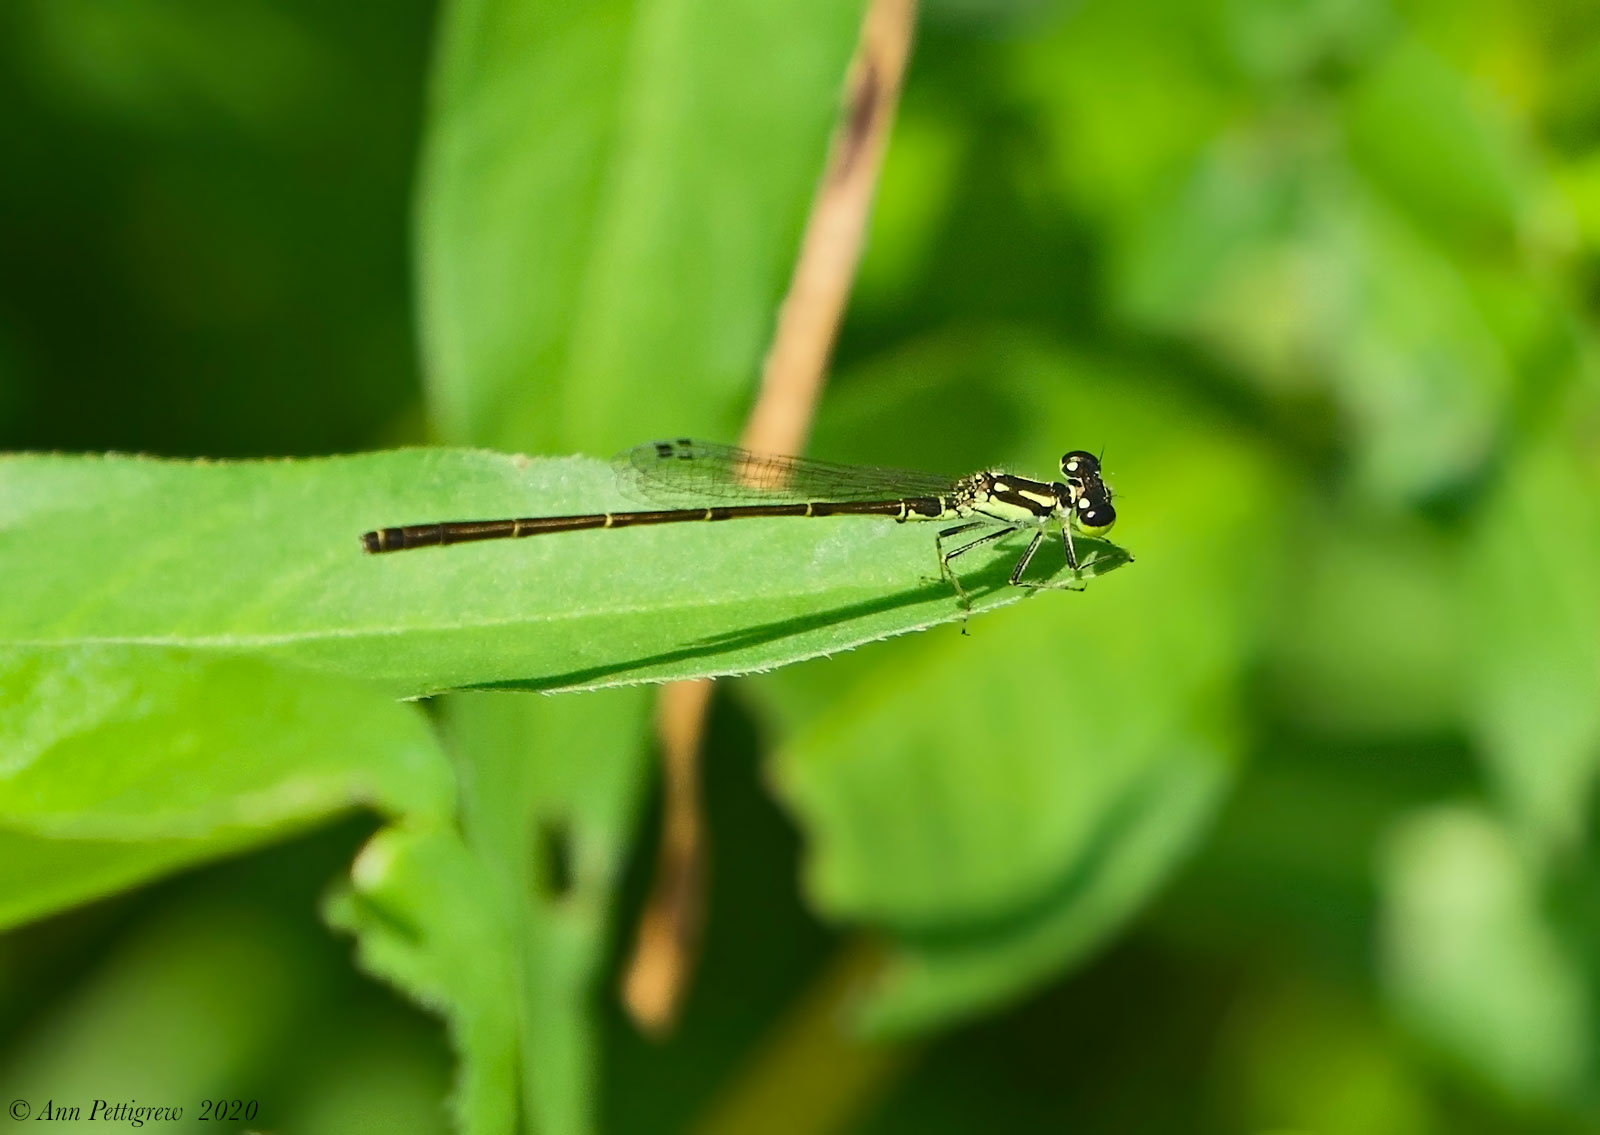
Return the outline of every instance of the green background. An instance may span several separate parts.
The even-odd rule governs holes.
[[[1600,874],[1591,822],[1600,729],[1600,11],[1579,0],[926,0],[860,273],[809,452],[818,457],[964,472],[993,462],[1040,476],[1068,447],[1102,451],[1134,564],[1075,593],[1051,592],[974,617],[719,686],[704,765],[713,857],[705,954],[679,1031],[660,1043],[636,1035],[613,995],[657,841],[647,689],[394,697],[495,682],[554,687],[569,652],[612,677],[665,642],[801,617],[813,583],[831,611],[815,635],[724,667],[755,669],[955,617],[947,607],[871,624],[850,606],[913,586],[926,533],[849,521],[753,525],[657,542],[463,550],[452,560],[362,561],[352,539],[376,509],[607,492],[599,467],[402,451],[331,463],[212,466],[8,457],[0,467],[0,923],[0,1088],[7,1102],[260,1100],[259,1128],[292,1132],[594,1130],[1573,1132],[1600,1129]],[[442,6],[20,0],[0,12],[0,449],[222,458],[306,456],[435,444],[599,458],[656,435],[737,436],[822,166],[862,8],[844,0],[455,0]],[[395,645],[297,646],[283,636],[356,626]],[[556,646],[536,628],[574,618]]]

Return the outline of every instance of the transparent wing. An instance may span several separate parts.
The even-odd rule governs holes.
[[[957,479],[940,475],[874,467],[829,463],[804,458],[759,454],[738,447],[685,439],[642,444],[618,456],[614,463],[620,479],[645,499],[668,504],[684,504],[707,500],[779,503],[813,501],[867,501],[933,496],[948,492]]]

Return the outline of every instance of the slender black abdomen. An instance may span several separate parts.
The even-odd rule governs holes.
[[[616,528],[697,521],[804,516],[863,515],[892,516],[901,519],[910,514],[925,516],[938,515],[942,504],[935,498],[863,502],[822,502],[758,505],[714,506],[700,508],[435,523],[385,528],[364,533],[361,538],[364,549],[372,554],[432,546],[601,528]]]

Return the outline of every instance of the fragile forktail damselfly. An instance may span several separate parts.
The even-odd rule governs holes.
[[[668,509],[428,523],[375,529],[360,538],[367,553],[384,553],[422,547],[565,532],[687,522],[780,517],[877,516],[904,521],[960,521],[939,531],[935,542],[942,574],[953,584],[964,607],[967,597],[949,564],[968,551],[1028,528],[1036,531],[1008,578],[1011,585],[1029,587],[1059,586],[1024,582],[1023,575],[1050,527],[1059,529],[1067,565],[1076,573],[1080,566],[1073,540],[1073,532],[1102,537],[1116,521],[1111,492],[1102,479],[1099,458],[1083,450],[1068,451],[1060,461],[1062,481],[1044,482],[988,470],[956,479],[930,474],[759,454],[740,448],[682,438],[640,445],[618,457],[617,472],[651,498],[686,505]],[[946,552],[945,540],[982,529],[988,530]]]

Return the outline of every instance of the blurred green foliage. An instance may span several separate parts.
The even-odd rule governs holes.
[[[115,642],[61,667],[27,657],[0,676],[0,908],[10,923],[111,894],[0,938],[0,1079],[14,1095],[256,1096],[267,1127],[301,1131],[414,1130],[466,1130],[670,1130],[772,1099],[771,1129],[907,1130],[1581,1132],[1599,1125],[1600,881],[1590,814],[1600,749],[1600,12],[1582,0],[927,0],[858,287],[815,434],[818,455],[916,467],[1045,469],[1065,447],[1104,448],[1133,565],[1078,595],[1048,594],[978,619],[739,683],[716,703],[706,769],[716,856],[705,961],[679,1035],[642,1042],[610,1004],[620,935],[639,907],[651,846],[642,695],[458,695],[428,714],[371,685],[253,659],[119,659]],[[457,2],[365,13],[322,6],[25,0],[0,11],[0,153],[0,445],[228,456],[316,453],[432,439],[601,456],[654,434],[735,434],[817,178],[859,4]],[[862,1050],[793,1043],[814,1016],[839,1014],[903,1047],[862,1078],[827,1073]],[[71,724],[70,778],[30,775],[38,706]],[[872,980],[838,997],[830,959],[867,932]],[[318,908],[368,968],[446,1019],[446,1030],[354,972]],[[56,582],[94,578],[94,543],[80,540]],[[201,492],[174,528],[203,530],[212,517]]]

